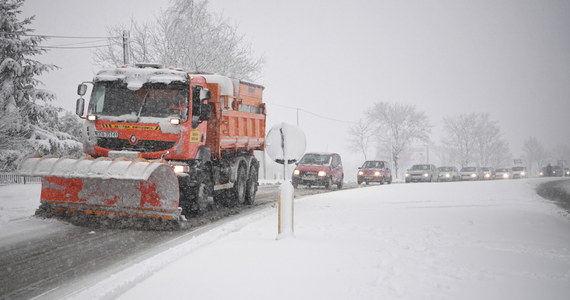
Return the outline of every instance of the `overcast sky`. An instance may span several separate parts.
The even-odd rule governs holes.
[[[265,56],[266,63],[259,83],[265,86],[265,100],[268,104],[268,127],[282,121],[296,124],[296,111],[276,105],[297,107],[338,121],[334,121],[301,112],[299,121],[308,138],[308,150],[338,152],[356,165],[361,163],[362,157],[349,152],[346,146],[348,121],[357,121],[375,101],[395,101],[414,105],[429,116],[433,129],[432,140],[439,143],[443,117],[474,112],[490,113],[492,119],[498,121],[515,157],[522,157],[522,143],[528,136],[535,136],[548,147],[570,143],[570,1],[518,0],[486,1],[377,1],[373,0],[337,1],[278,0],[274,1],[234,0],[210,0],[210,10],[221,13],[237,25],[257,54]],[[27,0],[24,9],[24,16],[37,15],[32,25],[38,34],[53,35],[107,36],[106,27],[135,20],[152,19],[155,13],[169,4],[167,0],[99,0],[95,1]],[[98,67],[93,65],[92,50],[52,50],[39,60],[59,65],[60,70],[51,72],[42,78],[47,88],[58,94],[58,104],[69,110],[74,110],[76,84],[90,79]],[[69,41],[53,40],[44,44],[62,44]]]

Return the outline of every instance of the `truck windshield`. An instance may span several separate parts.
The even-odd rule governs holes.
[[[186,121],[188,103],[187,105],[189,89],[187,85],[181,82],[173,82],[169,84],[159,83],[146,83],[139,89],[135,91],[128,89],[125,83],[118,81],[100,82],[95,83],[91,98],[89,111],[94,114],[108,116],[116,116],[131,115],[139,117],[167,117],[176,116]]]

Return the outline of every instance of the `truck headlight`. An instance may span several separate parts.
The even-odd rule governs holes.
[[[95,121],[97,120],[97,116],[95,115],[88,115],[87,114],[86,119],[90,121]]]
[[[327,175],[326,171],[319,171],[318,174],[319,177],[323,177]]]
[[[180,123],[180,119],[176,118],[172,118],[171,120],[170,118],[170,124],[173,125],[179,125]]]
[[[300,171],[296,169],[297,170],[294,170],[293,174],[297,176],[300,175]]]
[[[177,174],[188,172],[189,172],[189,166],[181,165],[174,165],[173,168],[174,172]]]

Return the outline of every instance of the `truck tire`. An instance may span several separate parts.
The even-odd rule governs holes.
[[[232,196],[230,200],[231,202],[231,206],[237,206],[241,205],[245,203],[246,193],[247,180],[247,176],[245,168],[241,165],[238,170],[236,181],[231,191]]]
[[[246,186],[245,199],[244,203],[248,205],[250,205],[254,203],[257,190],[258,186],[258,167],[256,164],[252,164],[247,181]]]

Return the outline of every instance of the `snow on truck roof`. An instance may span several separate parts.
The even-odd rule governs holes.
[[[163,83],[168,84],[174,81],[187,82],[189,77],[187,73],[181,71],[168,69],[144,68],[132,68],[129,67],[125,68],[120,68],[104,70],[99,71],[95,76],[94,80],[95,82],[102,81],[114,81],[119,80],[127,83],[127,88],[133,90],[137,90],[141,88],[143,84],[148,82],[153,83]]]
[[[189,80],[189,76],[199,76],[204,78],[207,83],[214,83],[219,85],[221,89],[222,95],[234,96],[239,94],[239,85],[242,83],[262,88],[262,86],[244,82],[221,75],[215,74],[197,74],[187,73],[180,70],[149,67],[129,67],[125,68],[120,68],[101,70],[95,75],[94,82],[105,81],[123,81],[127,83],[127,88],[134,90],[140,89],[144,83],[163,83],[168,84],[175,81],[185,82]]]

